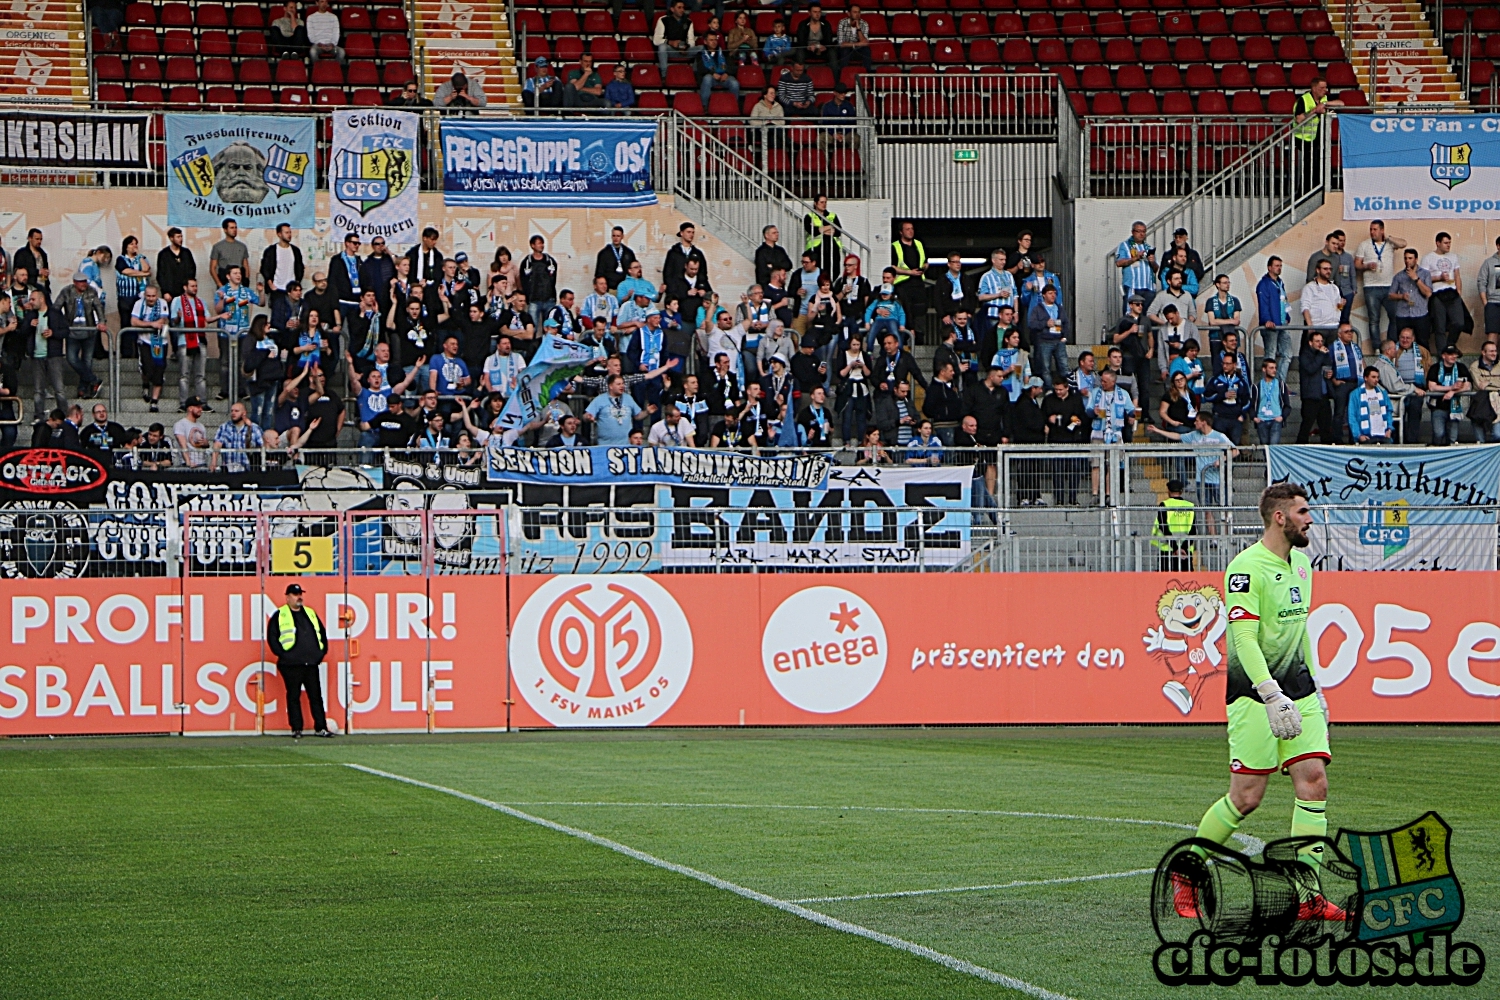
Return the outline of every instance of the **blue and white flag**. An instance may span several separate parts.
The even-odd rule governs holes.
[[[317,185],[315,151],[316,119],[308,117],[166,114],[168,225],[187,227],[218,228],[224,219],[235,219],[242,228],[271,229],[283,223],[308,230],[314,226]]]
[[[356,232],[367,242],[377,236],[384,237],[395,254],[418,242],[420,115],[408,112],[366,108],[335,111],[333,115],[333,142],[328,165],[332,231],[336,234]]]
[[[622,207],[654,205],[657,201],[651,175],[651,159],[656,127],[654,123],[461,118],[441,123],[444,205],[470,207]]]
[[[1291,445],[1268,447],[1270,481],[1292,481],[1306,486],[1315,517],[1308,550],[1317,568],[1335,570],[1494,570],[1496,566],[1496,506],[1500,491],[1500,448],[1474,447],[1444,449],[1365,447],[1336,448]]]
[[[540,418],[549,405],[562,394],[568,381],[579,374],[596,356],[593,347],[548,334],[544,337],[532,360],[519,377],[517,388],[507,399],[496,425],[502,436],[508,431],[518,431]],[[491,443],[498,443],[499,436]]]
[[[1338,119],[1344,186],[1344,216],[1345,220],[1401,219],[1500,218],[1500,117],[1480,115],[1340,115]]]

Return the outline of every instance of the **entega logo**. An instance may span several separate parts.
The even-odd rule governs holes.
[[[1162,859],[1153,881],[1152,917],[1161,945],[1153,955],[1153,969],[1159,981],[1167,985],[1233,985],[1250,976],[1259,985],[1476,985],[1483,977],[1487,958],[1477,945],[1451,939],[1463,916],[1463,896],[1448,855],[1452,829],[1431,811],[1407,825],[1375,834],[1340,830],[1336,841],[1320,838],[1291,838],[1267,844],[1260,858],[1251,858],[1213,842],[1194,838],[1175,845]],[[1323,860],[1317,869],[1299,859],[1298,852],[1322,844]],[[1331,903],[1327,910],[1315,910],[1308,905],[1319,895]],[[1339,912],[1343,919],[1320,919]]]
[[[794,593],[781,603],[767,622],[762,639],[763,667],[773,688],[789,703],[808,712],[831,713],[843,711],[861,703],[877,687],[886,666],[888,647],[883,625],[873,607],[858,595],[839,587],[817,586]]]

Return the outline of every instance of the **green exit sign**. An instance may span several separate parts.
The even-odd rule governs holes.
[[[976,149],[955,149],[953,152],[953,158],[954,162],[977,162],[978,157]]]

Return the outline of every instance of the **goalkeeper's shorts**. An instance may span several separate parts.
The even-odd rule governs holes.
[[[1279,740],[1272,733],[1264,704],[1252,697],[1240,697],[1227,706],[1228,730],[1231,772],[1243,774],[1270,774],[1280,769],[1284,774],[1293,762],[1310,758],[1331,759],[1326,716],[1315,693],[1294,702],[1302,716],[1302,732],[1293,740]]]

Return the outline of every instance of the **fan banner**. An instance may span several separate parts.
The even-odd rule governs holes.
[[[627,207],[656,205],[657,199],[651,176],[652,150],[656,133],[655,122],[638,123],[567,120],[457,118],[443,121],[441,126],[444,196],[446,206],[485,207]]]
[[[336,576],[10,581],[0,615],[0,736],[137,732],[286,733],[285,690],[263,637],[288,581],[297,580],[329,631],[322,690],[330,719],[340,731],[425,731],[519,727],[823,725],[1225,723],[1226,629],[1222,574],[897,574],[773,572],[707,575]],[[1448,573],[1444,587],[1375,588],[1369,573],[1318,573],[1309,625],[1332,718],[1338,723],[1500,723],[1500,579],[1493,573]],[[1104,611],[1067,614],[1083,595],[1107,595]]]
[[[226,218],[236,220],[243,229],[273,229],[284,222],[297,229],[313,229],[317,191],[315,145],[317,119],[305,116],[166,114],[165,123],[167,146],[167,211],[168,225],[217,229]]]
[[[1496,562],[1494,506],[1500,493],[1500,449],[1480,447],[1446,449],[1361,447],[1331,449],[1301,444],[1269,447],[1268,470],[1272,482],[1290,480],[1306,486],[1316,522],[1309,533],[1309,552],[1315,568],[1334,570],[1495,570]]]
[[[384,237],[396,252],[418,241],[420,161],[419,144],[421,117],[415,113],[386,110],[362,109],[339,111],[333,114],[333,142],[327,166],[333,231],[337,234],[356,232],[368,243],[375,236]]]
[[[0,146],[0,166],[31,169],[69,169],[107,167],[113,170],[145,170],[150,168],[147,157],[150,116],[142,114],[98,114],[33,111],[0,111],[0,129],[4,132]]]
[[[1375,115],[1339,114],[1337,121],[1344,188],[1344,216],[1345,220],[1500,218],[1500,117],[1481,115],[1433,115],[1413,114]]]

